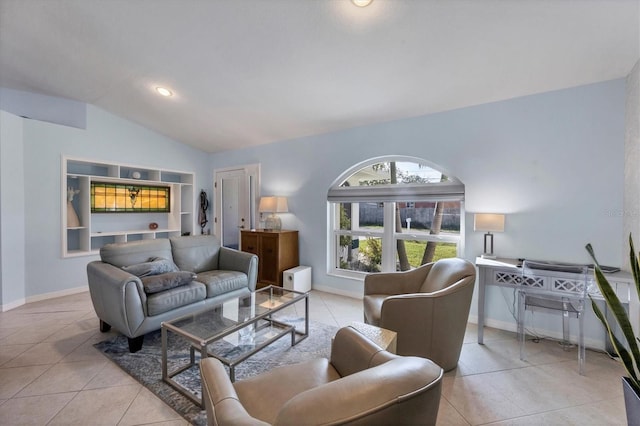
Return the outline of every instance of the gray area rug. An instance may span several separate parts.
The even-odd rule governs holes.
[[[161,360],[161,335],[159,330],[145,335],[142,349],[136,353],[129,353],[127,339],[123,334],[93,345],[115,363],[169,405],[193,425],[206,425],[206,413],[186,397],[169,385],[162,381]],[[309,336],[292,348],[290,335],[286,335],[235,367],[236,381],[256,375],[282,365],[292,364],[316,358],[329,358],[331,339],[337,331],[336,327],[309,321]],[[168,363],[170,371],[188,363],[189,353],[189,344],[172,333],[168,333]],[[200,381],[199,370],[197,366],[187,370],[173,379],[200,395]],[[292,320],[287,321],[301,325],[304,330],[304,323],[300,319]],[[223,347],[227,342],[221,342]]]

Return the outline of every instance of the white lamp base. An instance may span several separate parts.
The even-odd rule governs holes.
[[[481,255],[481,258],[486,259],[497,259],[497,256],[492,254],[488,254],[486,253]]]

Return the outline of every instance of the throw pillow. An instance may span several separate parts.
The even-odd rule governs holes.
[[[146,262],[122,267],[122,269],[130,273],[139,277],[143,277],[161,274],[169,272],[177,272],[179,269],[172,260],[158,257],[152,257]]]
[[[145,293],[150,294],[156,293],[191,283],[195,279],[196,275],[195,273],[183,271],[176,272],[169,272],[161,274],[143,277],[141,279]]]

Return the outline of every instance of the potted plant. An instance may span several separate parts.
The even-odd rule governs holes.
[[[590,297],[594,313],[604,326],[611,342],[619,358],[623,363],[627,376],[622,378],[628,425],[640,425],[640,352],[639,347],[640,339],[635,335],[629,318],[616,293],[602,271],[590,244],[587,244],[586,249],[593,260],[595,265],[595,276],[597,284],[605,301],[624,337],[625,342],[621,342],[613,332],[612,326],[590,295]],[[636,296],[640,297],[640,267],[639,256],[634,248],[631,234],[629,238],[630,252],[630,264],[635,284]]]

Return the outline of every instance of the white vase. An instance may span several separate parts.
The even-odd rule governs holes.
[[[71,228],[74,227],[81,227],[80,222],[75,210],[71,201],[67,201],[67,227]]]

